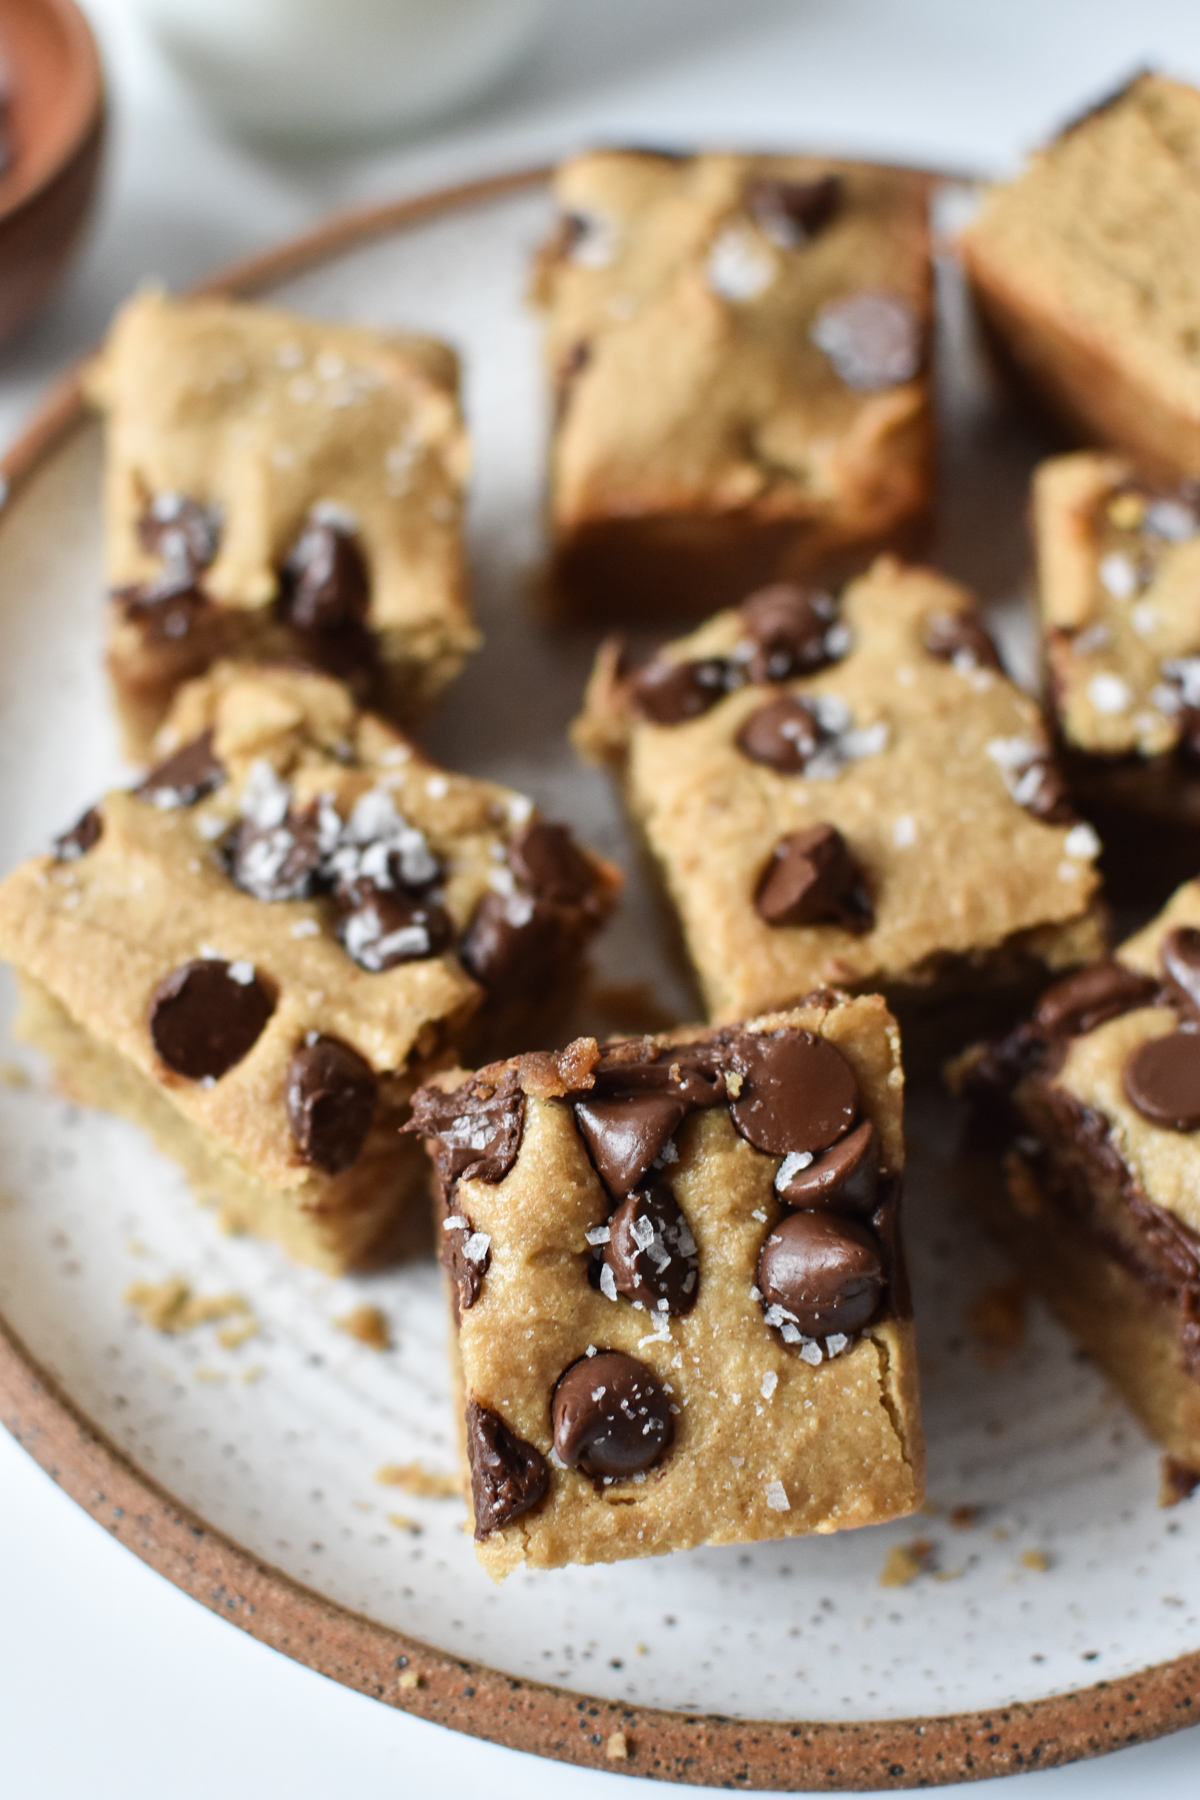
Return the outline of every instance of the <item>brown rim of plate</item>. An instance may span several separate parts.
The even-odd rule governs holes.
[[[0,51],[9,37],[18,45],[17,55],[9,55],[10,64],[23,74],[29,46],[57,39],[57,68],[36,68],[37,88],[27,101],[29,106],[49,113],[23,154],[18,154],[11,168],[0,177],[0,222],[6,222],[22,209],[30,207],[103,128],[105,105],[103,73],[95,40],[87,20],[73,0],[0,0]],[[26,97],[17,91],[14,111],[23,118],[26,111]],[[36,54],[29,56],[31,66],[37,63]]]
[[[57,1484],[117,1540],[193,1599],[282,1654],[362,1694],[437,1724],[515,1749],[584,1766],[695,1785],[808,1791],[929,1786],[1051,1767],[1134,1745],[1200,1722],[1200,1651],[1068,1693],[978,1712],[854,1723],[758,1720],[679,1712],[603,1700],[509,1675],[439,1650],[329,1601],[246,1551],[178,1503],[90,1423],[0,1316],[0,1422]],[[392,204],[339,215],[309,235],[223,271],[191,292],[251,294],[353,246],[457,208],[496,199],[545,183],[550,170],[540,167],[458,185]],[[80,381],[80,364],[63,378],[0,466],[11,496],[88,416]]]

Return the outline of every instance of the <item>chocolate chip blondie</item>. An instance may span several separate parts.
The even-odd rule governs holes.
[[[899,1230],[903,1142],[899,1033],[882,1000],[825,992],[792,1010],[719,1031],[693,1028],[598,1047],[594,1039],[439,1079],[414,1096],[411,1130],[426,1136],[441,1188],[440,1247],[452,1306],[468,1491],[479,1560],[498,1579],[524,1560],[530,1568],[622,1559],[707,1543],[737,1543],[872,1524],[913,1511],[923,1500],[924,1463],[913,1338]]]
[[[1072,791],[1114,852],[1108,877],[1126,889],[1135,878],[1143,895],[1156,880],[1164,892],[1200,865],[1200,494],[1188,484],[1166,488],[1139,478],[1127,458],[1085,451],[1045,462],[1034,475],[1034,512],[1039,594],[1048,690]]]
[[[1200,320],[1200,93],[1186,84],[1149,73],[1141,75],[1067,128],[1032,159],[1017,181],[991,188],[980,213],[961,235],[960,247],[983,318],[1020,378],[1082,439],[1125,449],[1160,478],[1200,476],[1200,369],[1194,351]]]
[[[123,308],[87,385],[107,417],[107,562],[110,585],[108,663],[130,753],[142,758],[179,685],[224,657],[266,661],[289,656],[352,683],[357,698],[404,719],[417,715],[451,681],[480,639],[469,614],[462,532],[463,492],[470,454],[458,404],[455,354],[435,340],[322,322],[254,305],[214,299],[179,301],[150,290]]]
[[[545,315],[547,360],[556,395],[549,508],[555,555],[551,602],[561,611],[595,619],[676,613],[698,617],[770,578],[861,566],[881,547],[913,549],[922,536],[932,496],[932,419],[928,363],[931,305],[926,179],[910,171],[806,157],[711,154],[682,157],[605,150],[563,164],[554,183],[561,221],[536,263],[535,294]]]
[[[436,770],[393,726],[357,708],[341,683],[308,673],[225,662],[181,690],[159,743],[162,759],[134,790],[109,793],[44,855],[23,864],[0,885],[0,954],[16,966],[22,994],[18,1031],[49,1054],[68,1092],[142,1122],[234,1226],[278,1239],[292,1255],[336,1271],[367,1266],[427,1238],[426,1175],[418,1147],[399,1133],[413,1088],[468,1043],[473,1014],[514,1029],[530,997],[571,983],[583,945],[611,905],[618,877],[513,791]]]
[[[615,641],[601,651],[574,738],[583,753],[618,770],[630,811],[672,898],[711,1016],[722,1021],[793,1001],[817,985],[881,989],[908,1007],[1010,989],[1101,954],[1104,939],[1097,903],[1096,834],[1072,815],[1039,709],[1007,679],[969,594],[934,573],[883,559],[839,596],[793,585],[773,584],[629,670]]]
[[[1157,919],[1122,945],[1112,961],[1098,961],[1045,991],[1031,1019],[1002,1039],[971,1050],[952,1067],[953,1084],[976,1101],[1008,1140],[1006,1196],[994,1195],[989,1208],[994,1224],[1054,1313],[1096,1360],[1150,1432],[1185,1468],[1200,1477],[1200,885],[1190,881],[1175,894]]]

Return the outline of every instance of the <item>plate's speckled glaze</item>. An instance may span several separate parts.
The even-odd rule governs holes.
[[[1062,1759],[1188,1722],[1195,1666],[1152,1667],[1200,1653],[1200,1512],[1157,1508],[1157,1456],[1111,1394],[1044,1315],[1032,1313],[1023,1344],[986,1348],[967,1326],[973,1301],[1005,1268],[971,1223],[969,1177],[955,1156],[955,1118],[936,1092],[912,1095],[909,1223],[930,1453],[930,1512],[917,1520],[858,1534],[512,1578],[498,1590],[477,1569],[457,1501],[409,1495],[374,1479],[384,1463],[453,1467],[442,1299],[432,1263],[345,1283],[289,1267],[272,1247],[222,1236],[177,1175],[131,1128],[62,1103],[33,1057],[5,1047],[0,1090],[0,1316],[90,1423],[213,1534],[147,1492],[134,1531],[105,1489],[138,1492],[137,1474],[110,1461],[24,1368],[19,1351],[0,1344],[2,1415],[98,1516],[184,1586],[317,1667],[453,1724],[551,1753],[604,1762],[609,1731],[626,1730],[632,1771],[759,1785],[849,1785],[945,1779]],[[629,897],[599,953],[602,980],[647,980],[677,1016],[691,1009],[605,781],[574,763],[563,738],[594,646],[589,636],[541,631],[524,602],[538,559],[542,415],[534,327],[521,302],[527,255],[546,221],[546,195],[536,187],[458,207],[361,243],[343,229],[335,255],[270,291],[288,305],[440,331],[465,351],[478,472],[473,528],[486,647],[428,735],[435,756],[525,788],[631,870]],[[86,425],[43,454],[0,520],[0,822],[6,865],[40,845],[122,772],[100,672],[99,431]],[[958,294],[946,280],[943,391],[949,507],[938,559],[984,591],[1016,666],[1029,656],[1019,597],[1023,485],[1038,444],[994,405],[969,347]],[[221,1348],[216,1325],[168,1338],[140,1322],[122,1298],[131,1284],[181,1273],[200,1295],[244,1295],[260,1330],[238,1348]],[[381,1354],[350,1339],[334,1322],[362,1301],[388,1315],[395,1347]],[[905,1587],[879,1585],[889,1550],[921,1540],[920,1573]],[[232,1546],[299,1581],[331,1606],[275,1580]],[[397,1659],[407,1654],[424,1685],[395,1690]],[[395,1631],[432,1647],[396,1651]],[[667,1719],[653,1707],[728,1721]]]

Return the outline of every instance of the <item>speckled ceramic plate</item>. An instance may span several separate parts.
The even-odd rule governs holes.
[[[979,1338],[980,1298],[1006,1271],[975,1228],[949,1107],[934,1091],[913,1093],[909,1222],[930,1456],[930,1511],[918,1520],[842,1536],[691,1553],[618,1566],[516,1575],[498,1589],[477,1568],[457,1499],[408,1493],[376,1478],[389,1463],[451,1473],[453,1445],[442,1299],[432,1262],[364,1281],[334,1281],[289,1266],[271,1246],[223,1236],[177,1175],[128,1125],[64,1104],[35,1058],[0,1047],[0,1417],[108,1529],[191,1594],[273,1645],[347,1683],[450,1726],[545,1754],[695,1782],[787,1787],[904,1785],[996,1773],[1091,1753],[1188,1723],[1200,1673],[1200,1508],[1158,1509],[1156,1454],[1100,1379],[1040,1311],[1024,1327],[994,1294],[990,1337]],[[689,1009],[606,781],[573,761],[564,738],[594,645],[586,635],[542,631],[524,602],[538,559],[543,407],[534,325],[522,302],[527,259],[549,215],[544,182],[530,174],[347,220],[224,281],[314,312],[436,330],[463,350],[478,469],[472,528],[485,649],[453,692],[429,737],[444,762],[525,788],[630,870],[629,898],[598,953],[602,982],[647,982],[676,1017]],[[123,771],[101,673],[100,442],[68,384],[8,461],[9,500],[0,520],[0,835],[6,864],[39,847]],[[938,560],[979,587],[1017,670],[1029,659],[1021,600],[1024,485],[1039,444],[987,392],[950,274],[944,277],[942,341],[946,514]],[[259,1329],[230,1348],[217,1322],[168,1337],[140,1320],[125,1294],[179,1274],[198,1296],[241,1295]],[[380,1353],[334,1323],[362,1303],[387,1315],[394,1347]],[[913,1579],[881,1586],[885,1566]]]

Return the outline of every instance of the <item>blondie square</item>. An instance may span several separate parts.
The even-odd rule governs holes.
[[[979,214],[960,236],[961,251],[982,314],[1004,356],[1030,387],[1084,440],[1124,449],[1159,478],[1200,475],[1200,93],[1186,84],[1145,73],[1075,123],[1034,156],[1018,180],[991,189]]]
[[[529,996],[571,984],[583,943],[611,904],[617,876],[511,790],[438,771],[390,724],[358,710],[341,683],[316,675],[226,662],[181,691],[159,743],[164,758],[134,790],[111,792],[46,854],[23,864],[0,885],[0,954],[17,968],[22,997],[18,1031],[49,1054],[68,1092],[142,1122],[234,1226],[278,1239],[292,1255],[335,1271],[366,1266],[428,1237],[424,1159],[400,1130],[413,1088],[461,1049],[475,1010],[513,1020]]]
[[[716,154],[677,157],[633,151],[607,151],[578,156],[561,167],[554,184],[562,220],[536,264],[535,295],[544,310],[547,360],[556,395],[549,500],[555,560],[552,601],[560,611],[593,619],[704,615],[770,578],[864,566],[876,549],[918,547],[931,505],[933,430],[929,370],[931,295],[926,178],[906,170],[807,157]]]
[[[435,340],[327,323],[255,305],[216,299],[180,301],[149,290],[122,309],[88,385],[107,418],[107,561],[110,590],[108,663],[130,753],[142,758],[179,685],[224,656],[263,661],[291,657],[351,682],[358,697],[404,719],[420,713],[452,679],[479,639],[468,608],[461,516],[469,449],[458,405],[458,368],[454,353]]]
[[[564,1050],[443,1076],[415,1096],[411,1129],[425,1134],[442,1189],[441,1248],[453,1313],[465,1465],[478,1557],[488,1573],[621,1559],[703,1544],[739,1543],[868,1525],[913,1511],[923,1500],[924,1465],[915,1356],[898,1221],[903,1153],[900,1035],[882,1000],[821,993],[794,1010],[721,1031],[696,1028],[605,1045],[581,1038]]]
[[[726,1020],[793,1002],[818,985],[880,990],[908,1005],[1009,988],[1101,954],[1104,938],[1097,907],[1096,834],[1070,811],[1038,707],[1005,677],[969,594],[934,573],[882,559],[839,597],[797,586],[773,585],[665,647],[639,669],[625,669],[615,642],[602,649],[574,735],[581,751],[618,771],[628,806],[676,908],[711,1018]]]
[[[1098,1363],[1153,1436],[1192,1479],[1200,1476],[1200,884],[1181,886],[1157,919],[1118,948],[1114,959],[1093,964],[1045,991],[1030,1021],[998,1041],[966,1053],[952,1069],[953,1084],[979,1102],[1008,1139],[1007,1194],[990,1200],[991,1220],[1051,1309]]]

